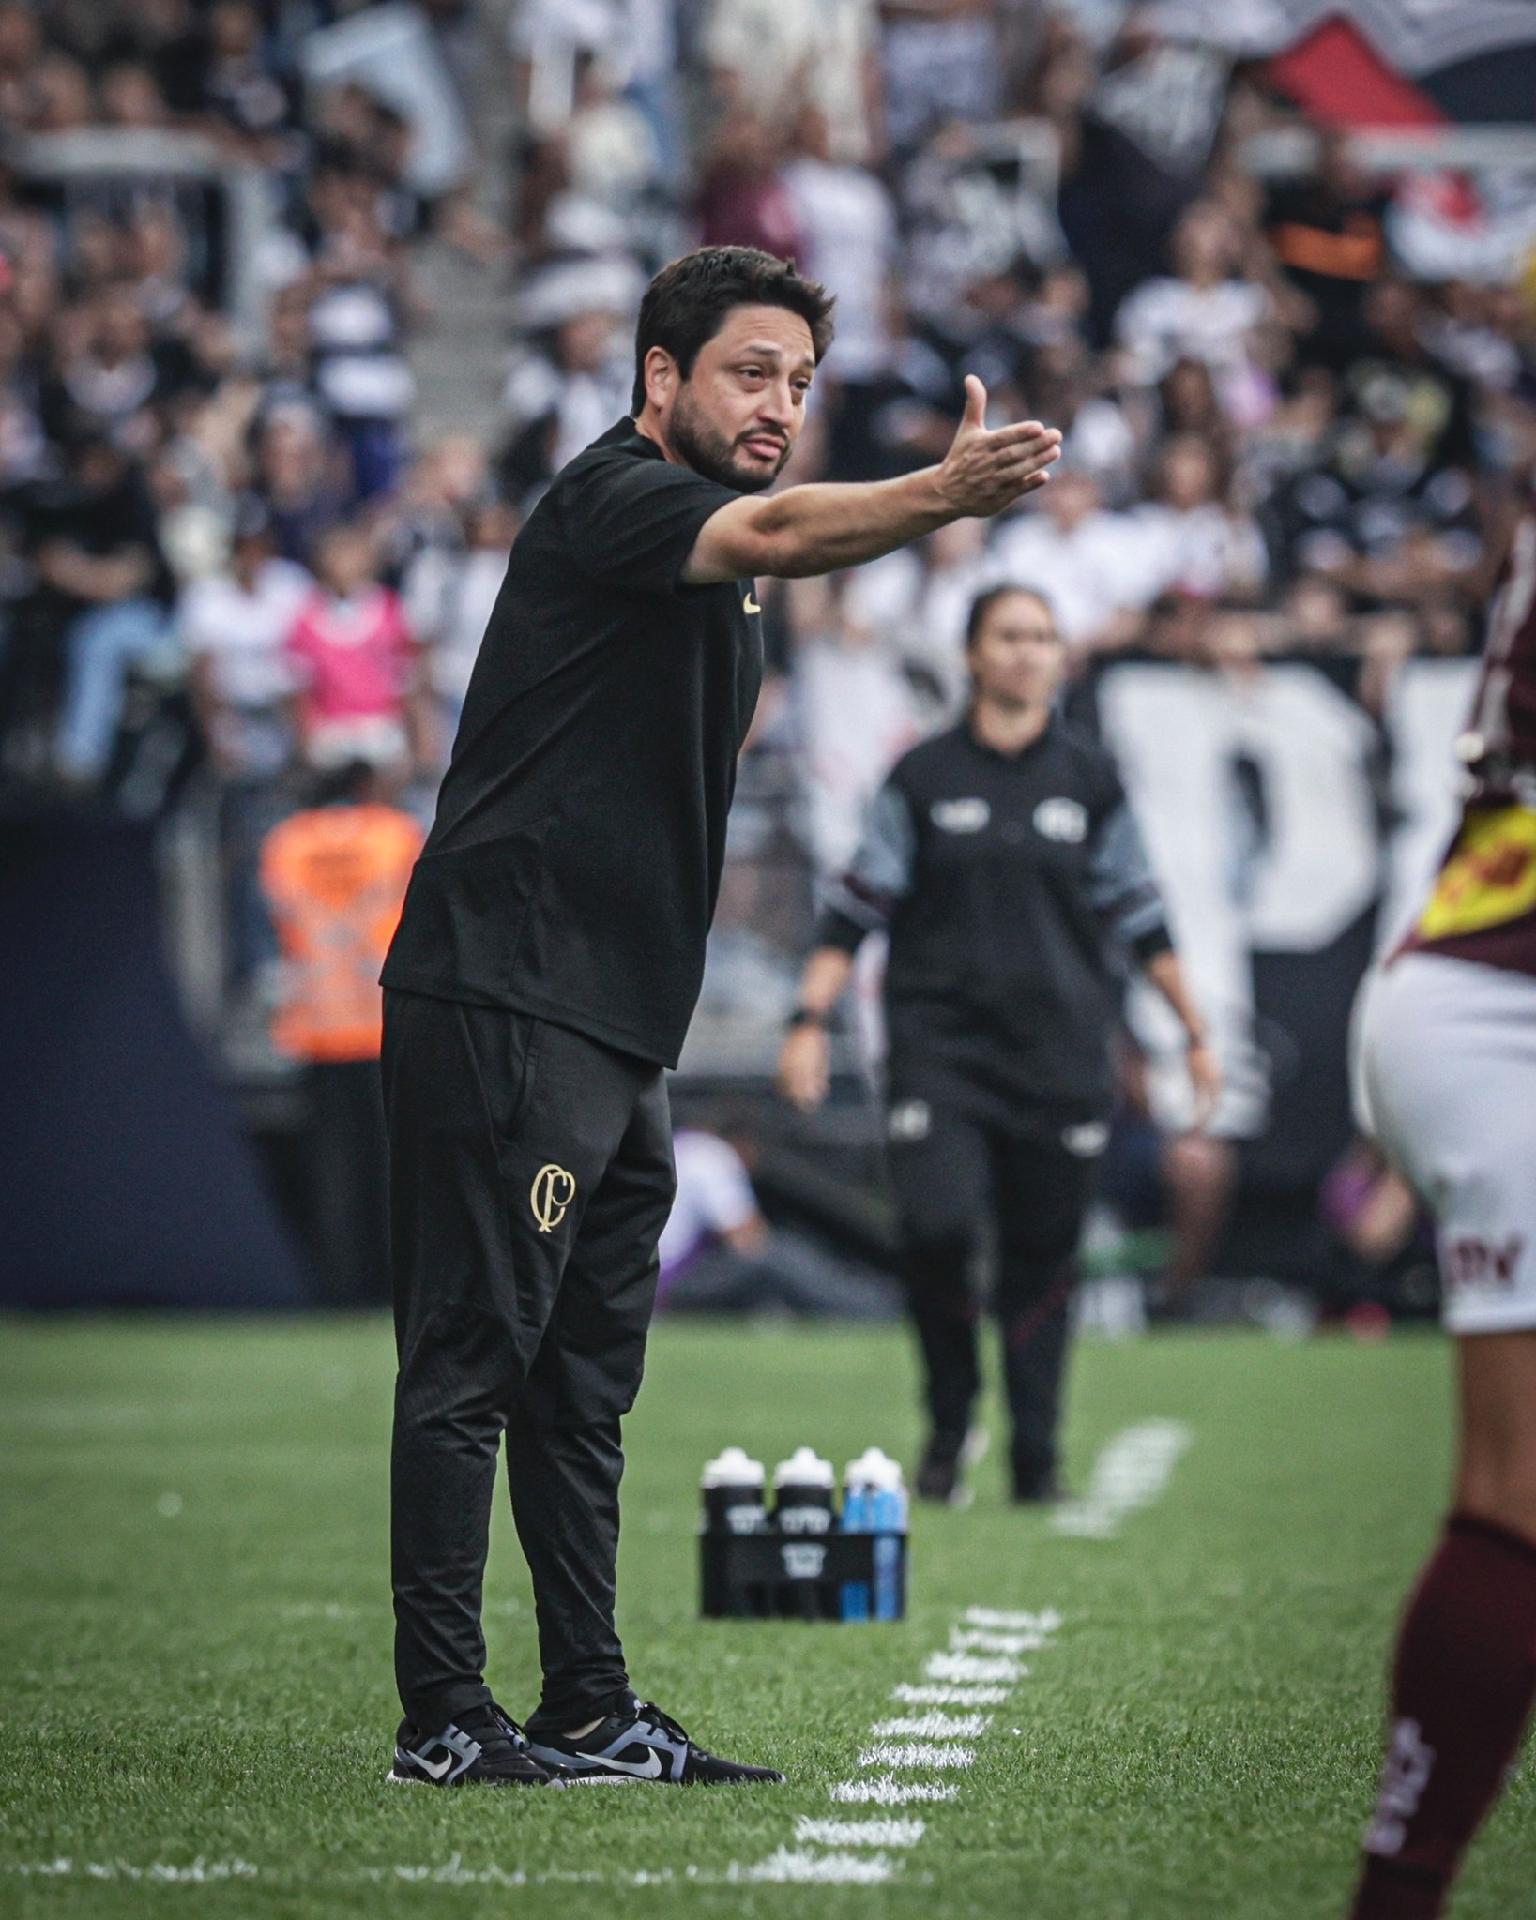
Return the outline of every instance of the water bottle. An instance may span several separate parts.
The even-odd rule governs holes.
[[[729,1447],[706,1465],[701,1478],[701,1608],[706,1619],[768,1613],[768,1596],[759,1583],[744,1580],[731,1543],[735,1537],[768,1533],[769,1524],[764,1495],[765,1473],[762,1462],[751,1459],[741,1447]]]
[[[773,1526],[782,1537],[782,1564],[785,1583],[778,1598],[781,1613],[807,1620],[838,1616],[839,1597],[835,1586],[828,1586],[824,1578],[829,1536],[834,1528],[834,1473],[830,1462],[817,1456],[812,1448],[803,1446],[775,1469]]]
[[[873,1508],[873,1490],[865,1470],[865,1458],[848,1462],[845,1470],[842,1518],[843,1532],[851,1534],[867,1534],[872,1530]],[[841,1591],[841,1614],[844,1622],[867,1622],[871,1616],[871,1590],[868,1581],[844,1581]]]
[[[878,1622],[902,1619],[905,1611],[904,1541],[907,1530],[907,1496],[899,1464],[877,1449],[870,1449],[863,1458],[862,1471],[870,1487],[870,1530],[874,1535],[874,1571],[873,1616]]]
[[[773,1520],[778,1531],[787,1536],[817,1538],[832,1532],[834,1524],[834,1473],[830,1462],[817,1456],[810,1446],[803,1446],[776,1467],[773,1478],[775,1500]]]
[[[765,1470],[762,1462],[750,1458],[742,1447],[730,1446],[705,1466],[700,1482],[703,1501],[702,1527],[705,1534],[717,1536],[765,1533],[770,1529],[765,1501]]]

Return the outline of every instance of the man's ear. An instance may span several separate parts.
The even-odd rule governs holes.
[[[645,360],[645,389],[648,404],[664,410],[675,396],[680,380],[677,362],[667,349],[653,345],[647,352]]]

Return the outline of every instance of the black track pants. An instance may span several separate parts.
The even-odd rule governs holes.
[[[1097,1161],[941,1103],[902,1102],[907,1135],[891,1141],[891,1163],[902,1227],[903,1278],[922,1356],[928,1417],[936,1431],[957,1436],[967,1428],[980,1384],[976,1302],[968,1277],[986,1223],[991,1221],[995,1246],[994,1305],[1002,1334],[1005,1382],[1011,1420],[1013,1469],[1018,1480],[1031,1483],[1055,1468],[1071,1294],[1077,1275],[1076,1252],[1095,1177]]]
[[[614,1622],[621,1419],[639,1388],[657,1275],[656,1244],[675,1192],[667,1095],[661,1069],[535,1017],[387,991],[382,1065],[390,1143],[391,1230],[398,1357],[391,1486],[397,1683],[407,1719],[434,1731],[488,1697],[480,1607],[498,1450],[504,1432],[514,1520],[534,1583],[543,1681],[541,1723],[574,1728],[627,1700],[630,1687]]]

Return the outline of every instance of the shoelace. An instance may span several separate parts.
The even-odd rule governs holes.
[[[680,1741],[696,1752],[700,1752],[687,1733],[674,1718],[660,1710],[653,1702],[637,1703],[636,1718],[648,1721],[673,1738]]]
[[[474,1737],[480,1739],[483,1746],[495,1746],[503,1739],[515,1749],[522,1750],[528,1747],[527,1738],[522,1729],[496,1702],[490,1701],[482,1711],[489,1716],[491,1726],[474,1726],[463,1728]],[[480,1716],[475,1714],[474,1718],[478,1723]]]

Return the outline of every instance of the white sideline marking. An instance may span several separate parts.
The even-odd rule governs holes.
[[[836,1804],[870,1804],[888,1806],[949,1801],[957,1798],[958,1788],[951,1784],[898,1781],[887,1775],[871,1779],[847,1781],[835,1784],[829,1790],[829,1796]]]
[[[1010,1696],[1010,1688],[1001,1686],[949,1685],[917,1685],[902,1683],[892,1689],[891,1698],[908,1705],[944,1705],[987,1706],[1004,1704]]]
[[[870,1732],[877,1737],[910,1736],[921,1738],[976,1738],[984,1734],[991,1722],[991,1716],[982,1714],[954,1715],[934,1711],[918,1716],[897,1717],[874,1723]]]
[[[1150,1420],[1121,1431],[1106,1444],[1095,1462],[1087,1492],[1082,1499],[1058,1507],[1051,1522],[1056,1532],[1095,1539],[1112,1538],[1127,1515],[1155,1501],[1164,1492],[1179,1458],[1194,1439],[1190,1427],[1173,1420]]]
[[[881,1819],[851,1820],[819,1819],[803,1816],[797,1822],[795,1838],[798,1843],[811,1843],[835,1847],[912,1848],[922,1839],[926,1823],[917,1819]]]
[[[975,1749],[962,1745],[913,1742],[906,1744],[882,1743],[861,1752],[858,1762],[861,1768],[889,1767],[898,1769],[939,1768],[952,1769],[970,1767],[975,1761]]]
[[[1009,1657],[950,1652],[932,1654],[924,1664],[924,1676],[931,1681],[969,1683],[1000,1683],[1011,1685],[1027,1676],[1028,1668],[1019,1661]]]
[[[904,1704],[925,1707],[1003,1705],[1013,1685],[1029,1671],[1015,1655],[1044,1647],[1062,1622],[1058,1612],[1024,1613],[972,1608],[950,1630],[949,1651],[931,1653],[924,1665],[924,1685],[895,1685],[891,1697]],[[900,1779],[903,1771],[959,1771],[975,1764],[976,1748],[961,1742],[981,1737],[991,1725],[991,1714],[931,1711],[876,1720],[869,1731],[876,1743],[861,1750],[857,1763],[862,1770],[881,1770],[872,1778],[845,1780],[828,1786],[833,1804],[892,1807],[955,1800],[959,1791],[953,1784]],[[922,1820],[817,1820],[803,1817],[797,1822],[794,1848],[780,1848],[764,1862],[744,1868],[734,1862],[727,1878],[762,1883],[882,1884],[899,1874],[905,1863],[885,1851],[916,1848],[926,1830]],[[872,1850],[862,1857],[846,1850],[856,1846]]]
[[[970,1651],[1012,1656],[1039,1650],[1047,1644],[1049,1636],[1040,1632],[999,1633],[994,1631],[974,1628],[953,1628],[950,1634],[951,1651]]]
[[[121,1859],[109,1861],[78,1861],[71,1857],[61,1856],[49,1861],[16,1863],[6,1870],[27,1878],[83,1878],[101,1881],[119,1880],[144,1881],[162,1884],[200,1884],[258,1877],[260,1871],[257,1866],[242,1859],[210,1862],[199,1856],[186,1866],[158,1862],[140,1867]]]
[[[882,1853],[865,1856],[849,1853],[820,1853],[780,1848],[763,1861],[744,1867],[733,1862],[724,1877],[727,1882],[741,1881],[775,1884],[879,1885],[893,1878],[898,1868]]]
[[[494,1863],[479,1867],[466,1866],[462,1853],[455,1851],[447,1860],[434,1865],[397,1863],[392,1867],[370,1867],[333,1877],[376,1884],[391,1881],[414,1885],[439,1885],[520,1888],[537,1885],[643,1886],[673,1882],[680,1877],[674,1868],[626,1870],[572,1869],[529,1870],[522,1868],[506,1868]],[[686,1870],[688,1878],[707,1878]]]
[[[966,1609],[964,1618],[967,1625],[1004,1631],[1030,1631],[1046,1634],[1054,1634],[1062,1624],[1062,1615],[1052,1608],[1037,1612],[1018,1610],[999,1610],[973,1606]]]

